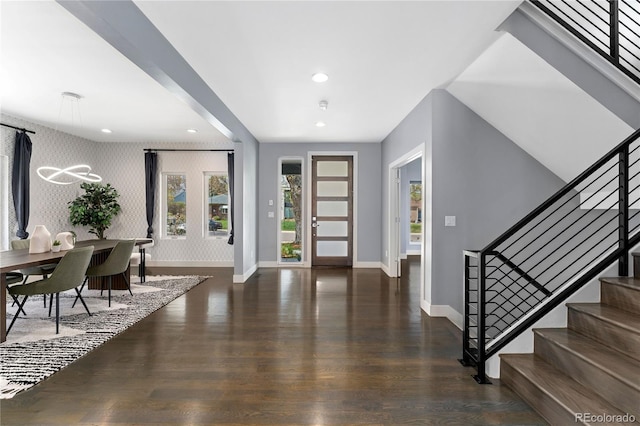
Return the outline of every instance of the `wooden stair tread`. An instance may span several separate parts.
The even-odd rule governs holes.
[[[615,415],[622,415],[627,414],[615,407],[599,395],[572,379],[550,364],[533,354],[503,354],[500,361],[506,363],[521,374],[538,389],[546,394],[571,413],[603,413]]]
[[[640,278],[628,277],[602,277],[598,280],[609,284],[618,285],[632,289],[640,291]]]
[[[631,387],[640,391],[640,363],[633,359],[574,331],[564,328],[548,328],[546,329],[534,329],[534,333],[539,335],[566,348],[577,356],[594,365]]]
[[[570,308],[598,318],[604,321],[608,322],[633,333],[640,333],[640,315],[603,304],[597,303],[568,303],[566,306]]]

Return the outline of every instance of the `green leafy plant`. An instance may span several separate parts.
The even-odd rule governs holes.
[[[54,240],[52,244],[53,246],[57,246],[61,245],[61,242],[58,240]]]
[[[105,185],[98,183],[82,183],[81,188],[85,190],[85,194],[68,203],[70,212],[70,221],[73,226],[90,226],[89,233],[96,235],[100,239],[105,239],[104,231],[110,227],[112,219],[121,211],[121,207],[117,201],[119,195],[116,189],[109,184]]]

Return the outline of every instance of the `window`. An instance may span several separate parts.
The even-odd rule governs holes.
[[[204,215],[205,222],[204,224],[206,237],[223,237],[228,235],[229,229],[229,212],[230,208],[229,201],[228,173],[208,173],[205,173],[205,201],[206,211]]]
[[[167,237],[177,238],[185,236],[187,231],[187,211],[186,207],[187,199],[186,175],[182,174],[164,174],[164,185],[166,197],[165,204],[165,208],[166,226],[164,235]]]
[[[419,181],[411,181],[409,187],[410,207],[409,212],[410,210],[410,242],[418,244],[421,243],[422,235],[422,183]]]
[[[303,190],[302,167],[302,160],[296,159],[281,160],[280,179],[280,253],[280,263],[298,263],[302,261],[303,239]]]

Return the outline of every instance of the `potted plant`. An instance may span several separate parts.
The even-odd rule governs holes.
[[[90,226],[89,233],[96,235],[100,239],[105,239],[104,231],[110,227],[112,219],[121,211],[121,207],[117,201],[119,194],[116,189],[109,184],[103,185],[99,183],[82,183],[81,188],[85,190],[85,194],[78,197],[74,200],[69,202],[70,218],[71,224],[75,226]]]
[[[51,252],[59,252],[61,248],[61,242],[58,240],[54,240],[52,244]]]

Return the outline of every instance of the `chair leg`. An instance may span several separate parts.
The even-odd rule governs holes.
[[[12,294],[11,295],[11,296],[13,300],[12,306],[16,305],[17,303],[18,307],[18,313],[21,312],[26,316],[26,312],[20,306],[20,302],[17,296]]]
[[[78,297],[85,308],[89,316],[91,316],[92,315],[89,310],[89,309],[86,304],[79,291],[78,288],[75,288],[75,290],[77,294],[77,299]]]
[[[43,294],[43,304],[44,306],[42,307],[46,308],[46,294]],[[48,278],[48,275],[47,274],[43,274],[43,278],[46,279]]]
[[[133,295],[130,286],[130,280],[124,272],[123,271],[122,275],[124,279],[126,284],[127,284],[127,288],[131,295],[132,297]]]
[[[49,312],[48,316],[51,317],[51,312],[53,304],[53,294],[54,293],[50,294],[49,307]],[[46,295],[45,296],[46,298]]]
[[[59,312],[60,308],[59,301],[59,293],[56,293],[56,334],[59,334]]]
[[[19,302],[16,296],[12,295],[13,300],[12,307],[15,306],[16,302],[17,302],[19,306]],[[29,276],[27,275],[25,275],[23,280],[21,284],[19,285],[24,285],[26,282]],[[24,311],[23,312],[24,314]],[[26,313],[25,314],[26,316]]]
[[[25,296],[22,302],[23,303],[19,303],[19,307],[10,324],[7,330],[6,329],[6,334],[8,334],[15,322],[19,315],[20,311],[23,311],[24,304],[25,304],[28,298],[28,296]]]
[[[73,305],[72,303],[72,308],[76,306],[75,305],[77,301],[80,296],[80,294],[84,287],[88,279],[88,277],[85,277],[85,279],[82,284],[79,291],[78,291],[76,287],[76,290],[78,294],[75,299]]]
[[[110,308],[111,304],[111,298],[112,280],[112,276],[109,276],[108,279],[108,305]]]

